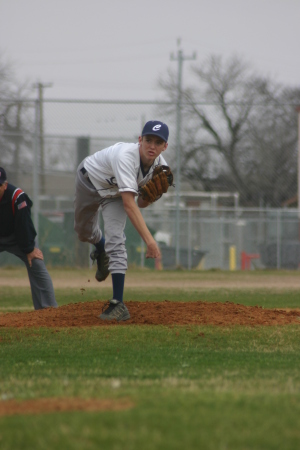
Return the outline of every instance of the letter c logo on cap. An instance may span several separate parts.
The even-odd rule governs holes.
[[[152,128],[154,132],[155,131],[159,131],[161,127],[161,124],[157,124],[159,125],[156,125]]]

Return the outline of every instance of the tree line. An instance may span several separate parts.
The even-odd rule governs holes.
[[[239,192],[242,204],[250,206],[269,206],[278,207],[297,194],[297,117],[296,106],[300,104],[300,89],[283,86],[268,78],[259,77],[241,58],[233,57],[225,61],[222,57],[213,55],[200,65],[191,67],[194,84],[186,87],[181,91],[182,108],[181,171],[183,179],[188,180],[194,190]],[[167,76],[159,81],[159,85],[172,103],[176,104],[178,93],[176,72],[169,72]],[[168,106],[166,113],[175,120],[176,108]]]
[[[4,166],[8,165],[14,168],[15,176],[15,182],[18,183],[18,174],[25,168],[29,169],[32,164],[32,138],[29,134],[33,127],[33,114],[29,112],[29,105],[24,101],[29,97],[31,90],[27,82],[20,83],[16,79],[12,65],[4,62],[4,58],[0,56],[0,145],[1,149],[0,158],[0,165]]]

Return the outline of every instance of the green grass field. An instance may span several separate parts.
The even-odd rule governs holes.
[[[59,329],[41,328],[22,329],[0,328],[0,400],[17,399],[21,400],[58,397],[77,397],[87,399],[130,399],[135,406],[124,411],[51,413],[38,415],[20,415],[0,417],[0,450],[87,449],[134,449],[283,450],[299,450],[300,444],[300,325],[271,327],[155,326],[131,326]],[[142,276],[160,280],[165,279],[193,280],[200,276],[200,282],[211,279],[213,285],[222,279],[225,285],[212,288],[191,287],[179,289],[175,287],[144,288],[131,286],[126,290],[125,300],[220,301],[230,301],[247,305],[258,305],[268,308],[300,308],[300,293],[295,287],[272,288],[272,283],[263,283],[266,287],[257,287],[260,277],[278,277],[299,277],[298,272],[250,274],[254,288],[246,288],[240,285],[234,289],[226,287],[226,282],[234,274],[224,273],[190,274],[186,272],[159,273],[149,272]],[[30,293],[26,286],[0,285],[0,312],[32,309]],[[91,287],[82,292],[79,287],[59,287],[55,290],[59,305],[75,302],[110,298],[110,284],[102,288]],[[71,270],[65,272],[65,277],[70,277],[70,286],[75,275]],[[54,284],[63,274],[53,274]],[[131,276],[141,276],[137,270]]]

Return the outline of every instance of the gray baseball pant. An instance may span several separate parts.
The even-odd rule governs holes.
[[[56,301],[52,282],[51,278],[46,268],[44,261],[36,258],[32,260],[32,267],[30,267],[27,259],[27,255],[18,246],[14,235],[7,237],[0,237],[0,252],[6,251],[20,258],[25,264],[27,269],[31,290],[34,309],[37,310],[49,307],[56,307],[58,306]]]
[[[75,209],[74,228],[80,241],[95,244],[100,241],[102,234],[99,224],[99,210],[101,209],[104,224],[105,250],[109,258],[109,269],[110,273],[121,273],[125,274],[127,269],[127,253],[125,245],[126,238],[124,232],[127,216],[123,204],[122,196],[101,197],[90,181],[84,176],[80,170],[83,166],[83,162],[78,166],[75,184],[75,194],[74,205]]]

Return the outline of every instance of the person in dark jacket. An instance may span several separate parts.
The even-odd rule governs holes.
[[[13,254],[18,257],[25,263],[28,273],[34,308],[36,310],[51,307],[57,307],[52,281],[44,263],[42,251],[35,246],[35,239],[37,234],[31,218],[31,212],[32,202],[26,193],[21,189],[14,186],[7,181],[6,171],[0,166],[0,252],[6,251]]]

